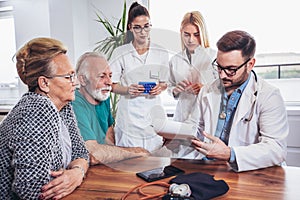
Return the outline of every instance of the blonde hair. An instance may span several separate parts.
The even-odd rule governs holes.
[[[205,48],[209,47],[208,35],[205,22],[203,17],[199,11],[193,11],[185,14],[182,20],[181,25],[180,32],[182,32],[183,28],[188,25],[191,24],[197,27],[198,27],[199,33],[200,45]],[[184,51],[185,47],[182,39],[181,38],[182,48]]]
[[[46,76],[50,76],[54,74],[55,70],[51,64],[52,59],[61,53],[65,54],[67,52],[67,48],[63,44],[63,43],[55,39],[49,38],[35,38],[26,43],[22,48],[20,48],[16,54],[16,62],[17,60],[16,66],[18,74],[23,83],[28,86],[29,91],[34,92],[38,85],[37,79],[42,75]]]

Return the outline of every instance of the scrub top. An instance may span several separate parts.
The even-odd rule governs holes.
[[[103,101],[96,105],[89,103],[81,93],[76,88],[75,95],[75,99],[72,103],[78,124],[79,129],[84,141],[91,140],[96,140],[100,144],[105,144],[106,133],[109,127],[113,125],[114,120],[111,113],[110,106],[110,98],[104,101]]]
[[[158,104],[161,105],[161,100],[159,95],[154,96],[145,94],[135,97],[128,95],[121,95],[118,105],[115,127],[115,137],[116,145],[130,147],[142,147],[151,152],[157,150],[162,147],[163,142],[162,137],[157,135],[152,126],[152,120],[150,116],[150,111],[153,106]],[[137,84],[140,82],[154,82],[157,84],[160,82],[165,82],[168,80],[169,66],[168,67],[169,58],[167,50],[162,47],[150,42],[149,51],[142,55],[138,54],[132,43],[130,43],[119,47],[115,50],[110,61],[110,65],[112,72],[112,79],[113,83],[119,83],[124,86],[129,86],[132,84]]]

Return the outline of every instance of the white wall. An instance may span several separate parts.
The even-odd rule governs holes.
[[[12,0],[14,11],[13,11],[15,22],[16,39],[16,43],[17,49],[27,41],[35,37],[46,36],[44,37],[50,36],[49,11],[48,0]]]
[[[13,2],[16,33],[16,47],[18,49],[26,42],[35,37],[53,37],[62,41],[68,48],[68,54],[74,64],[79,56],[86,51],[92,51],[95,47],[96,42],[104,39],[107,35],[101,24],[95,21],[96,17],[95,13],[100,11],[111,21],[116,23],[121,16],[123,8],[123,0],[116,0],[112,1],[104,0],[25,0],[10,0]],[[126,0],[127,11],[131,4],[135,0]],[[147,7],[148,4],[148,0],[141,0],[140,3]]]
[[[121,16],[123,8],[123,0],[114,0],[114,4],[106,0],[11,0],[14,9],[13,13],[15,21],[16,41],[16,49],[18,49],[30,40],[36,37],[53,37],[63,42],[68,48],[68,55],[74,66],[79,56],[87,51],[93,51],[97,42],[108,36],[104,29],[99,23],[95,21],[96,17],[95,12],[101,12],[111,21],[116,23]],[[19,95],[22,95],[28,88],[19,80]],[[127,12],[133,0],[127,0]],[[147,0],[138,1],[147,7]]]
[[[289,135],[287,141],[288,146],[287,161],[287,165],[291,166],[295,166],[300,167],[300,131],[299,133],[300,125],[300,107],[298,106],[287,106],[288,119],[289,125]]]

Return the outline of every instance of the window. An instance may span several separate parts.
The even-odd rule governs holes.
[[[13,57],[16,51],[15,32],[14,23],[14,19],[12,13],[12,8],[11,4],[10,6],[7,1],[0,1],[0,36],[1,34],[0,41],[0,72],[1,70],[0,77],[0,104],[2,105],[9,104],[13,104],[19,96],[18,91],[18,85],[17,72],[14,61],[13,62]]]
[[[14,20],[12,13],[12,6],[7,6],[7,4],[3,4],[6,2],[0,2],[0,31],[1,35],[0,40],[0,71],[1,69],[0,78],[0,83],[12,83],[17,81],[16,77],[17,73],[15,68],[15,64],[12,60],[13,57],[16,51],[15,35]]]
[[[165,46],[177,44],[177,50],[180,50],[180,39],[179,35],[180,23],[185,13],[191,11],[198,10],[204,16],[209,34],[210,46],[216,50],[216,43],[220,37],[228,31],[240,29],[248,32],[253,35],[257,42],[256,59],[256,65],[261,67],[254,68],[257,73],[262,76],[268,81],[279,88],[287,103],[300,103],[300,95],[295,94],[300,86],[300,31],[293,22],[300,18],[300,14],[297,9],[296,0],[276,1],[271,2],[255,0],[247,3],[243,3],[239,0],[216,1],[218,0],[203,1],[187,0],[183,1],[179,0],[149,0],[149,9],[153,29],[161,29],[159,35],[168,35],[163,32],[169,32],[169,37],[165,37],[157,41]],[[177,33],[177,41],[166,42],[163,40],[169,40],[174,33]]]
[[[243,3],[239,0],[228,0],[224,1],[216,0],[205,1],[185,0],[186,1],[178,0],[149,0],[149,10],[153,29],[157,28],[174,32],[179,32],[181,20],[186,12],[197,10],[201,12],[205,19],[208,31],[211,47],[216,48],[216,42],[225,32],[237,29],[245,30],[255,37],[257,44],[257,54],[276,53],[300,53],[300,37],[299,39],[300,30],[293,22],[300,18],[300,12],[298,11],[297,0],[276,0],[271,3],[267,1],[253,0],[251,2]]]

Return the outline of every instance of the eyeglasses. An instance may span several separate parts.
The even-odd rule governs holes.
[[[71,82],[69,83],[74,83],[76,78],[76,74],[74,73],[70,74],[66,74],[60,75],[46,76],[44,77],[50,78],[61,77],[69,80]]]
[[[132,27],[135,33],[141,33],[143,29],[145,32],[149,32],[151,29],[152,24],[151,26],[151,24],[147,24],[143,27],[139,26],[140,25],[135,25]]]
[[[218,73],[221,73],[223,71],[225,72],[227,76],[234,76],[239,69],[241,68],[250,61],[251,58],[248,58],[245,62],[236,68],[234,67],[235,68],[229,67],[223,67],[216,62],[216,58],[212,63],[212,65],[214,69],[218,71]]]

